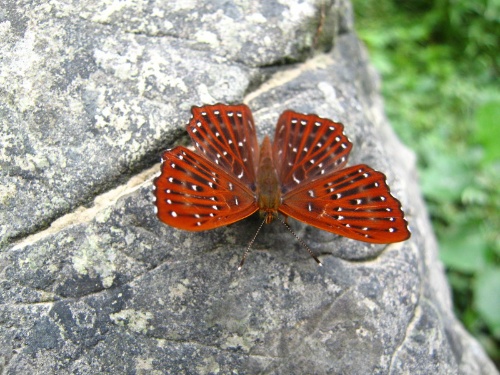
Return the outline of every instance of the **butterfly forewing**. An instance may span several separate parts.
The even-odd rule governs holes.
[[[158,218],[165,223],[174,227],[187,230],[197,231],[206,230],[230,224],[240,220],[254,213],[258,208],[255,202],[255,195],[248,187],[213,163],[184,147],[180,146],[164,152],[161,174],[154,182]]]
[[[282,187],[284,193],[302,184],[328,174],[345,166],[352,144],[343,133],[343,125],[314,115],[306,115],[287,110],[280,117],[277,124],[273,146],[273,156]]]
[[[199,151],[218,166],[229,174],[234,176],[253,190],[255,186],[255,178],[258,159],[258,143],[253,118],[249,108],[245,105],[229,105],[217,104],[192,108],[192,118],[187,127],[189,133]]]
[[[389,243],[402,241],[409,238],[410,234],[399,201],[392,196],[385,180],[385,175],[365,165],[357,165],[304,184],[283,196],[283,203],[278,210],[284,214],[322,229],[354,239],[374,243]]]

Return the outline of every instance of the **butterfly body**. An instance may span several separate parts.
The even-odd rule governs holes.
[[[246,105],[229,105],[217,104],[192,108],[192,117],[187,129],[195,145],[197,153],[180,146],[164,152],[161,174],[154,182],[157,214],[161,221],[176,228],[195,231],[207,230],[234,223],[258,211],[268,224],[281,213],[324,230],[357,240],[374,243],[389,243],[403,241],[411,236],[399,201],[391,195],[383,174],[365,165],[358,165],[345,168],[352,144],[344,134],[342,124],[314,115],[306,115],[287,110],[279,117],[273,142],[267,136],[259,148],[252,114]]]
[[[281,193],[278,175],[272,156],[270,139],[266,136],[261,146],[260,155],[256,179],[256,197],[260,215],[266,219],[266,223],[271,223],[278,214],[279,207],[281,204]]]

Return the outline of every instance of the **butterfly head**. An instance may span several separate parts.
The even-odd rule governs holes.
[[[267,209],[261,209],[259,212],[261,218],[265,219],[265,223],[268,224],[272,222],[273,220],[278,218],[278,212],[277,210]]]

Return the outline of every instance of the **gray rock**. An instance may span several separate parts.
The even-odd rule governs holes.
[[[295,374],[498,374],[476,341],[467,334],[453,315],[449,292],[418,185],[413,154],[398,142],[384,116],[376,78],[365,52],[353,32],[352,11],[348,2],[307,1],[234,2],[229,1],[183,2],[6,2],[0,12],[0,198],[0,349],[2,374],[184,373]],[[350,159],[351,164],[363,162],[385,172],[393,192],[402,202],[413,233],[409,241],[385,246],[365,244],[333,235],[291,220],[291,226],[325,263],[321,269],[279,223],[263,227],[242,271],[235,270],[260,221],[256,216],[224,228],[198,233],[179,231],[160,223],[153,213],[151,186],[159,151],[185,140],[184,129],[192,104],[244,101],[253,109],[260,136],[272,133],[277,117],[286,107],[342,121],[354,146]]]

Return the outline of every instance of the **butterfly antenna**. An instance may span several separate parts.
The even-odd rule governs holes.
[[[254,236],[250,242],[249,243],[244,253],[238,268],[238,270],[242,270],[241,269],[250,250],[258,234],[266,221],[267,218],[265,218],[260,225],[257,230]]]
[[[288,230],[297,240],[309,253],[313,259],[317,262],[319,266],[322,266],[322,263],[307,245],[291,228],[283,219],[278,216],[278,218],[281,222]]]

